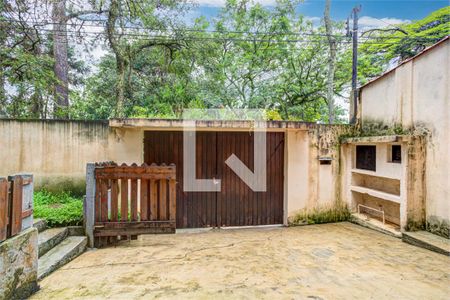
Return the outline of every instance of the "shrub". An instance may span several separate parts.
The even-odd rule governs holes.
[[[75,225],[81,225],[83,220],[83,202],[81,198],[74,197],[70,193],[66,192],[52,193],[45,190],[42,190],[34,193],[34,218],[41,218],[46,220],[49,227],[55,227]]]

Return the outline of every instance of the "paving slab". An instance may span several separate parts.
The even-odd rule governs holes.
[[[372,299],[447,299],[450,292],[450,258],[403,242],[399,239],[350,223],[341,223],[282,228],[244,229],[234,230],[214,230],[192,234],[154,235],[140,236],[138,240],[121,242],[116,246],[85,252],[77,258],[40,281],[41,290],[31,299],[152,299],[156,298],[171,299]]]

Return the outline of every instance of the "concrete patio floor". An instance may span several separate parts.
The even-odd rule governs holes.
[[[350,223],[339,223],[299,227],[226,230],[217,230],[200,233],[187,233],[172,235],[156,235],[142,236],[138,241],[124,242],[118,246],[87,252],[40,282],[41,289],[32,299],[72,299],[76,298],[97,299],[103,298],[126,299],[151,298],[213,298],[322,299],[385,299],[446,299],[450,293],[450,258],[433,252],[404,243],[400,240]]]

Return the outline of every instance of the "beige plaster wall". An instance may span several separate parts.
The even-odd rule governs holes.
[[[0,176],[4,176],[19,173],[30,173],[34,174],[35,183],[37,188],[44,187],[51,189],[65,187],[80,191],[84,190],[85,167],[87,162],[93,162],[113,160],[117,162],[142,163],[142,146],[143,136],[142,131],[130,130],[110,129],[106,122],[79,121],[26,121],[0,120]]]
[[[449,174],[450,164],[450,129],[449,125],[450,113],[449,87],[450,51],[450,39],[447,40],[404,64],[387,75],[362,88],[361,93],[361,114],[363,128],[375,123],[381,127],[385,125],[392,126],[396,124],[401,125],[407,129],[420,129],[425,128],[429,133],[426,152],[426,214],[428,219],[433,218],[450,221],[450,178]]]
[[[287,212],[288,218],[294,217],[297,213],[317,211],[333,207],[341,201],[340,187],[341,183],[340,172],[339,147],[339,136],[343,134],[347,134],[353,129],[349,126],[338,126],[318,125],[313,128],[308,130],[290,130],[286,132],[286,152],[285,171],[286,175],[285,180],[286,186],[285,191],[285,195],[287,203]],[[321,164],[319,159],[331,159],[331,164]]]
[[[143,139],[144,129],[139,127],[127,128],[111,128],[104,122],[52,121],[24,121],[0,120],[0,177],[16,173],[34,173],[35,183],[37,188],[45,187],[49,189],[71,189],[84,193],[85,167],[88,162],[111,161],[130,164],[143,162]],[[347,126],[338,126],[316,125],[312,124],[300,129],[282,129],[285,133],[286,138],[285,157],[285,219],[303,209],[312,209],[321,206],[331,206],[335,203],[338,194],[339,170],[337,155],[338,136],[351,127]],[[332,165],[320,165],[319,157],[327,157],[332,158]]]

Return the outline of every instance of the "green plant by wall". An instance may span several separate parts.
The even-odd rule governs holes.
[[[34,217],[44,219],[46,220],[49,227],[55,227],[75,225],[82,225],[83,217],[83,202],[82,198],[74,197],[70,193],[66,192],[52,193],[46,190],[42,190],[34,193]]]
[[[333,207],[320,207],[309,210],[302,210],[289,220],[289,225],[292,226],[306,225],[327,223],[331,223],[347,221],[350,219],[351,215],[350,211],[346,205],[341,204]]]

